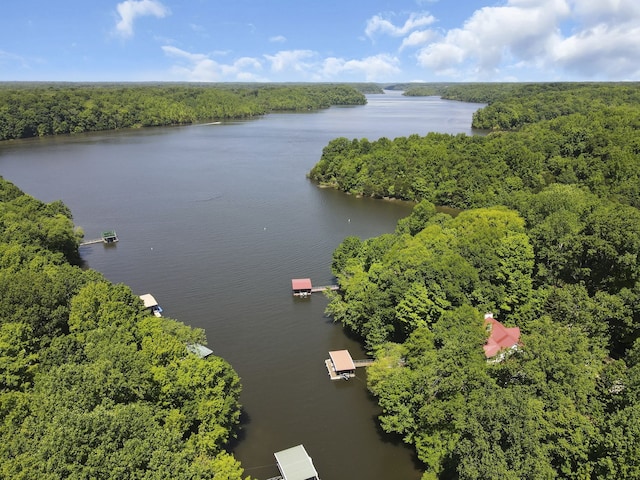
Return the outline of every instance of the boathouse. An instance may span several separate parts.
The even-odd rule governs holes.
[[[300,279],[292,279],[292,288],[294,296],[306,296],[311,295],[312,291],[312,283],[310,278],[302,278]]]
[[[355,372],[356,366],[348,350],[339,350],[337,351],[330,351],[329,354],[330,358],[327,363],[327,368],[332,379],[337,378],[347,378],[355,376]]]
[[[298,445],[293,447],[274,453],[279,471],[280,471],[283,480],[319,480],[318,474],[314,466],[311,458],[307,453],[303,445]]]
[[[139,296],[143,303],[145,308],[150,310],[156,317],[162,317],[162,308],[158,304],[155,298],[150,294],[144,294]]]
[[[520,329],[517,327],[506,327],[498,321],[494,319],[492,313],[485,314],[485,324],[490,333],[486,343],[483,348],[487,359],[492,359],[497,362],[503,360],[506,354],[511,351],[515,351],[520,344]]]
[[[113,230],[109,231],[106,231],[102,232],[102,238],[103,242],[108,244],[118,242],[118,238],[116,232]]]

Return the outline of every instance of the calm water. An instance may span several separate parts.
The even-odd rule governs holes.
[[[357,342],[345,336],[340,327],[324,316],[326,301],[319,293],[306,300],[291,297],[290,278],[310,277],[316,286],[332,283],[330,268],[332,250],[349,234],[365,238],[393,231],[397,220],[409,214],[410,205],[356,198],[315,186],[305,178],[329,140],[341,136],[373,140],[434,131],[470,134],[471,115],[479,105],[445,101],[435,98],[406,98],[396,93],[369,97],[367,106],[334,108],[314,113],[269,115],[255,120],[223,124],[153,129],[0,143],[0,175],[45,202],[61,199],[73,210],[75,224],[84,228],[86,238],[97,238],[104,229],[116,229],[121,240],[114,248],[97,245],[80,248],[85,261],[112,281],[126,283],[138,294],[152,292],[169,317],[206,330],[209,346],[233,365],[243,382],[244,427],[234,451],[249,475],[260,480],[278,474],[272,452],[303,443],[323,480],[362,479],[418,479],[421,474],[410,449],[379,433],[376,422],[378,409],[366,390],[364,370],[352,381],[330,382],[323,364],[329,350],[348,348],[356,359],[365,356]]]

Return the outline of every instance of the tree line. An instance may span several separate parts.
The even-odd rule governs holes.
[[[0,140],[129,128],[188,124],[206,121],[246,118],[276,111],[316,110],[334,105],[361,105],[366,103],[365,96],[352,86],[336,84],[257,84],[253,85],[213,84],[45,84],[6,83],[0,85]]]
[[[361,338],[376,360],[367,375],[368,388],[381,404],[380,428],[412,445],[424,466],[423,478],[482,479],[632,479],[640,477],[637,459],[640,452],[640,216],[637,193],[627,180],[638,183],[638,105],[632,92],[625,85],[540,86],[540,117],[554,110],[566,113],[477,137],[435,134],[380,141],[336,139],[329,144],[311,176],[354,193],[371,194],[361,186],[385,185],[376,195],[419,200],[410,216],[400,221],[395,232],[370,239],[346,238],[333,253],[332,268],[341,290],[329,293],[327,313]],[[488,361],[482,348],[489,334],[483,318],[487,311],[507,326],[521,329],[521,346],[501,361]],[[515,114],[521,109],[519,96],[506,91],[504,101]],[[461,208],[457,214],[442,213],[437,203]],[[580,96],[609,98],[595,107]]]
[[[311,179],[352,194],[376,197],[388,197],[414,201],[427,200],[435,204],[461,208],[482,207],[506,202],[513,193],[519,191],[537,192],[549,185],[557,183],[582,186],[596,193],[636,207],[640,206],[640,172],[638,156],[640,152],[640,89],[622,85],[588,85],[545,90],[537,96],[523,90],[524,98],[516,94],[479,110],[474,116],[474,126],[493,129],[490,134],[473,136],[432,133],[425,136],[414,135],[393,139],[381,138],[377,140],[336,138],[326,146],[319,161],[308,174]]]
[[[157,318],[145,310],[140,299],[126,285],[109,283],[99,272],[78,267],[78,232],[74,231],[70,211],[60,202],[45,204],[22,192],[0,177],[0,478],[23,479],[184,479],[243,478],[243,468],[227,450],[230,440],[235,436],[240,414],[239,396],[241,387],[238,376],[227,362],[215,355],[203,359],[189,350],[189,344],[206,344],[204,332],[168,318]]]

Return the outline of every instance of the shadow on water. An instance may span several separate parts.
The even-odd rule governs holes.
[[[408,449],[411,453],[411,460],[416,470],[424,471],[425,465],[418,457],[414,447],[404,442],[402,436],[396,433],[387,433],[382,428],[379,419],[379,415],[373,415],[371,419],[375,426],[379,438],[382,443],[394,446],[394,447]],[[370,394],[373,402],[377,400],[374,396]],[[445,478],[452,478],[450,477],[442,477]]]
[[[251,418],[249,414],[245,408],[241,407],[239,422],[233,431],[233,437],[229,440],[228,445],[229,451],[233,451],[246,437],[246,428],[251,422]]]

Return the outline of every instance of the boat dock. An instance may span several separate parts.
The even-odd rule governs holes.
[[[95,244],[100,243],[109,244],[113,244],[119,241],[119,240],[115,231],[111,230],[112,231],[106,231],[102,232],[102,237],[95,239],[87,240],[80,243],[79,246],[83,246]]]
[[[151,294],[147,293],[139,296],[143,303],[145,309],[148,309],[154,316],[158,317],[162,317],[163,309],[159,305],[155,298]]]
[[[335,291],[339,289],[339,285],[332,285],[318,286],[314,287],[312,284],[311,279],[307,278],[300,278],[298,279],[292,279],[292,287],[293,295],[296,296],[305,297],[310,295],[313,293],[317,293],[327,291]]]
[[[347,380],[350,378],[355,377],[355,368],[368,367],[374,363],[375,359],[369,359],[353,360],[348,350],[341,350],[339,351],[333,351],[329,352],[330,358],[325,360],[325,365],[331,380]]]
[[[311,458],[306,451],[303,445],[301,444],[296,446],[274,453],[278,469],[281,475],[271,479],[294,480],[319,480],[319,476]]]

